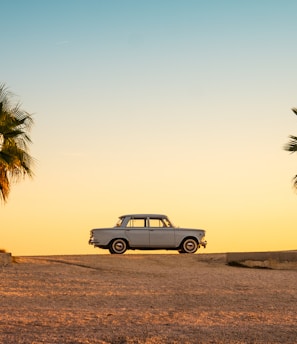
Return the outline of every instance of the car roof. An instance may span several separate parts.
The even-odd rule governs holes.
[[[126,217],[141,218],[152,217],[163,218],[167,218],[167,216],[163,214],[128,214],[120,216],[121,219]]]

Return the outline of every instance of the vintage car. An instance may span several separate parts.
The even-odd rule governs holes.
[[[195,253],[200,246],[206,247],[207,243],[205,240],[205,230],[199,229],[190,229],[175,227],[171,222],[166,215],[152,214],[132,214],[120,216],[116,226],[109,228],[98,228],[90,230],[90,237],[89,244],[104,249],[108,249],[111,254],[123,254],[127,249],[152,250],[162,249],[163,250],[176,250],[180,253]]]

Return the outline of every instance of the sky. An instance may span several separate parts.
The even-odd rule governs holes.
[[[297,194],[292,187],[292,178],[297,172],[297,157],[283,150],[289,135],[297,135],[297,118],[290,109],[297,106],[297,23],[296,18],[297,4],[296,0],[95,0],[0,0],[1,10],[0,30],[1,34],[0,79],[15,95],[14,100],[21,102],[23,109],[32,114],[35,123],[30,134],[33,142],[29,153],[37,160],[34,167],[35,177],[13,185],[8,203],[0,205],[0,247],[15,255],[94,254],[109,253],[88,245],[89,229],[114,226],[119,216],[128,213],[159,213],[168,215],[174,224],[181,227],[205,229],[208,247],[198,252],[207,253],[288,250],[297,249],[296,219]]]

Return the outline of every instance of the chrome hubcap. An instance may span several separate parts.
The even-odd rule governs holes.
[[[117,250],[122,250],[124,246],[123,243],[116,243],[115,248]]]
[[[194,247],[193,243],[188,243],[187,245],[187,249],[190,250],[192,250]]]

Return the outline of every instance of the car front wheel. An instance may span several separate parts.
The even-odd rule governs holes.
[[[112,241],[109,247],[109,252],[112,254],[123,254],[127,249],[127,244],[125,240],[121,239],[116,239]]]
[[[196,240],[192,238],[186,238],[181,245],[181,248],[180,253],[194,253],[196,252],[198,248],[198,244]]]

